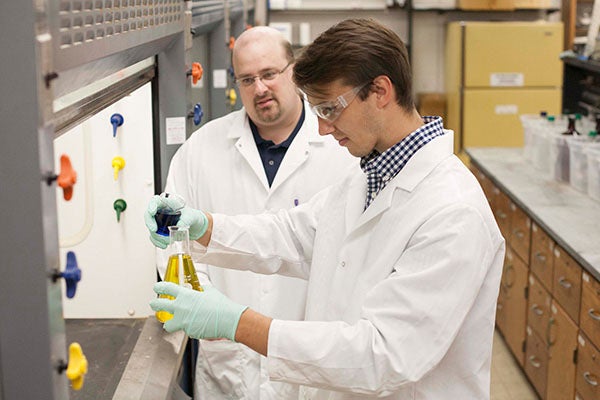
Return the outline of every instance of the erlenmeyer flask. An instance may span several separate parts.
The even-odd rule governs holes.
[[[157,229],[156,233],[162,236],[169,236],[168,227],[176,225],[181,215],[181,209],[186,205],[184,200],[180,195],[163,192],[159,195],[160,203],[155,215],[155,219],[157,224]],[[168,197],[170,201],[166,201]]]
[[[190,252],[189,235],[188,227],[168,226],[170,243],[167,249],[170,255],[168,261],[164,281],[172,282],[199,291],[203,291],[198,279]],[[165,311],[157,311],[156,318],[163,323],[172,318],[172,314]],[[164,295],[159,295],[160,298],[174,299],[172,296]]]

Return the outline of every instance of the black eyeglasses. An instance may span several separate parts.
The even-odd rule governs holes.
[[[280,70],[272,69],[267,70],[259,74],[251,76],[242,76],[235,79],[235,83],[239,86],[244,87],[249,87],[253,85],[257,79],[261,80],[263,82],[267,82],[275,80],[278,76],[282,74],[294,61],[290,61],[284,68]]]

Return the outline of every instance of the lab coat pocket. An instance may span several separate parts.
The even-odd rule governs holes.
[[[226,399],[245,399],[247,391],[243,375],[243,371],[244,367],[247,363],[246,356],[240,344],[232,342],[228,340],[199,340],[199,351],[196,368],[196,373],[195,390],[197,399],[209,399],[213,400]]]

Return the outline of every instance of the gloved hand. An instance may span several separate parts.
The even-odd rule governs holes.
[[[156,233],[158,227],[155,218],[157,211],[162,208],[168,208],[172,210],[179,210],[181,213],[177,226],[189,228],[189,236],[191,240],[196,240],[204,235],[208,227],[208,220],[206,216],[202,211],[186,207],[181,208],[181,200],[178,196],[164,197],[155,195],[150,200],[144,216],[145,223],[150,232],[150,239],[155,246],[160,248],[165,249],[169,243],[169,236],[163,236]]]
[[[208,339],[225,338],[234,341],[237,328],[241,315],[247,308],[232,301],[212,286],[205,286],[204,291],[200,292],[168,282],[157,282],[153,288],[156,293],[172,296],[174,300],[158,298],[151,301],[150,306],[155,311],[166,311],[173,314],[173,318],[164,323],[164,329],[168,332],[183,330],[190,337],[200,339]]]

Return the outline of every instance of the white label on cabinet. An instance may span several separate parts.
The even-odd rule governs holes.
[[[578,341],[581,346],[585,346],[586,343],[585,342],[584,338],[580,335],[578,335]]]
[[[518,106],[515,104],[502,104],[500,105],[496,105],[495,108],[495,114],[500,115],[513,115],[518,114]]]
[[[552,303],[551,309],[553,314],[557,314],[558,311],[555,305],[553,304]]]
[[[517,86],[520,87],[524,86],[524,73],[491,73],[490,76],[490,86],[495,87],[513,87]]]
[[[214,70],[213,71],[213,88],[217,89],[222,88],[226,88],[227,86],[227,71],[224,69],[216,69]]]
[[[586,282],[588,283],[590,282],[590,278],[589,275],[584,272],[582,275],[582,279]]]
[[[180,144],[184,143],[186,138],[185,135],[186,121],[185,117],[173,117],[171,118],[166,118],[166,144],[169,145],[176,144]]]

